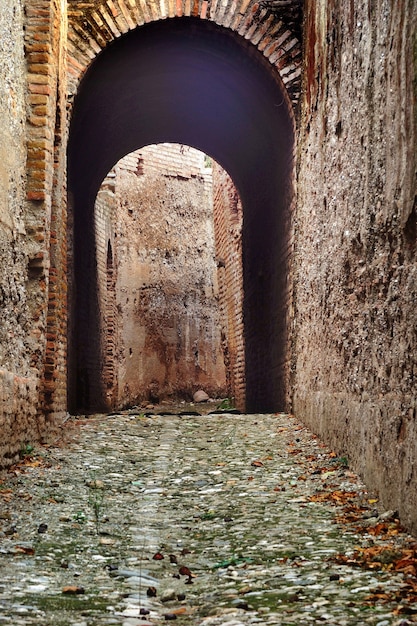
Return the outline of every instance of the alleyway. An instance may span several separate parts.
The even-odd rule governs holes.
[[[50,626],[139,625],[158,624],[176,620],[179,625],[221,626],[313,624],[390,626],[417,623],[416,544],[402,531],[394,514],[378,512],[378,499],[367,492],[348,466],[348,460],[330,452],[290,415],[169,415],[147,416],[132,411],[71,422],[69,442],[32,451],[28,447],[21,463],[1,478],[0,490],[0,624]]]

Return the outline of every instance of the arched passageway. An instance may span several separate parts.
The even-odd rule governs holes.
[[[252,411],[271,411],[285,408],[286,397],[288,272],[293,144],[293,120],[288,98],[276,71],[252,45],[234,33],[211,23],[192,18],[180,18],[149,24],[133,31],[110,44],[95,60],[84,77],[75,101],[69,141],[69,190],[74,219],[74,303],[71,323],[69,395],[71,408],[99,409],[104,399],[99,378],[97,304],[93,218],[94,200],[102,180],[114,164],[124,155],[145,145],[166,141],[182,143],[198,148],[211,155],[230,173],[240,193],[244,212],[243,241],[244,318],[246,377],[246,409]]]

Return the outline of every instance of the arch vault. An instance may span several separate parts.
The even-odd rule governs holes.
[[[207,21],[191,17],[170,19],[144,25],[111,42],[96,58],[83,77],[74,102],[68,149],[68,183],[74,220],[74,282],[70,350],[70,397],[72,408],[79,406],[88,409],[100,408],[101,396],[97,356],[97,313],[93,216],[94,200],[102,180],[114,164],[124,155],[148,144],[168,141],[186,144],[202,150],[216,159],[231,175],[242,199],[244,218],[242,241],[243,255],[246,409],[252,411],[282,410],[286,403],[287,332],[286,319],[289,245],[294,133],[291,103],[276,68],[270,64],[254,45],[230,30]]]

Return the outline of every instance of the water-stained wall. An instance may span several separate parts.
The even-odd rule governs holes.
[[[416,181],[416,40],[417,6],[413,0],[349,2],[321,0],[307,3],[304,90],[298,154],[298,201],[295,236],[296,301],[293,396],[295,413],[349,459],[386,506],[399,510],[405,523],[417,530],[416,502],[417,414],[416,396],[417,376],[417,298]]]
[[[226,393],[226,374],[221,338],[213,223],[211,168],[205,168],[203,153],[189,147],[176,144],[163,144],[145,148],[122,159],[115,169],[114,196],[109,195],[109,178],[100,193],[96,208],[98,265],[101,291],[103,381],[109,403],[119,407],[134,404],[147,399],[152,401],[170,397],[191,399],[196,389],[203,388],[213,397],[223,397]],[[114,273],[114,291],[109,291],[109,271]],[[103,212],[103,204],[112,209]],[[114,329],[114,337],[109,332],[109,327]],[[112,221],[112,228],[104,226]],[[106,353],[112,357],[106,361]]]

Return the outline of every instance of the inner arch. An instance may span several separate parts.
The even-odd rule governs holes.
[[[72,348],[69,387],[71,409],[81,404],[79,391],[83,386],[83,409],[100,409],[100,393],[95,376],[94,332],[97,303],[95,297],[93,211],[95,197],[105,175],[121,157],[148,144],[164,142],[182,143],[198,148],[216,159],[231,175],[241,195],[244,218],[242,239],[243,255],[244,295],[243,316],[246,352],[246,411],[272,411],[285,409],[287,346],[286,316],[288,264],[289,216],[290,211],[293,145],[293,119],[286,92],[275,70],[255,47],[231,31],[207,21],[191,18],[174,18],[140,27],[110,44],[93,62],[81,83],[75,100],[69,140],[69,195],[74,217],[74,304],[71,319]]]

